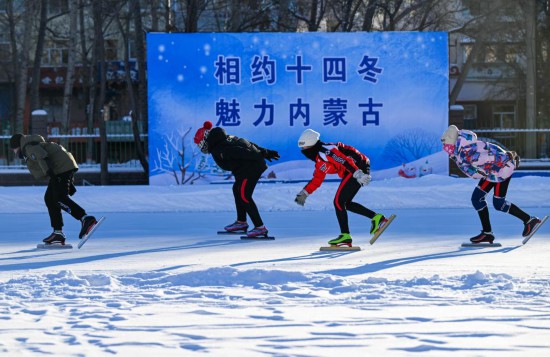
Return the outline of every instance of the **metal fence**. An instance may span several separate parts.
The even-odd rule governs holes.
[[[492,141],[507,150],[516,151],[523,159],[538,160],[544,160],[550,158],[550,129],[470,129],[475,132],[480,140]],[[534,148],[535,156],[533,157],[528,157],[526,153],[527,147]]]
[[[143,171],[143,168],[138,158],[136,144],[133,134],[131,132],[131,123],[127,122],[114,122],[107,126],[107,141],[108,163],[109,171],[115,170],[134,171]],[[101,145],[99,132],[95,130],[93,134],[83,134],[78,130],[72,130],[70,135],[60,135],[55,131],[47,136],[44,140],[59,143],[72,153],[81,169],[85,168],[91,171],[100,171],[100,157]],[[12,151],[9,147],[9,141],[11,136],[3,135],[0,138],[0,167],[4,172],[15,171],[26,168],[22,160],[14,156]],[[147,153],[147,134],[140,134],[140,142],[143,152]]]

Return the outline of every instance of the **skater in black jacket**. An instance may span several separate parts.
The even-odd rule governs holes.
[[[246,232],[247,237],[267,237],[268,231],[263,222],[252,196],[257,183],[263,173],[267,168],[265,161],[278,160],[280,157],[277,151],[263,148],[245,139],[226,134],[225,130],[220,127],[214,127],[210,121],[206,121],[203,126],[197,130],[194,140],[202,152],[211,154],[217,165],[224,170],[231,171],[235,179],[233,190],[237,214],[237,220],[223,229],[229,232]],[[246,219],[247,213],[254,225],[254,229],[247,232],[249,226]]]

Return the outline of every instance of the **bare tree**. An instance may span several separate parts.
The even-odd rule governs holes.
[[[40,84],[40,72],[42,61],[42,57],[44,49],[44,42],[46,33],[47,17],[47,0],[40,0],[39,4],[40,8],[39,24],[36,42],[36,46],[30,88],[29,92],[30,102],[30,107],[31,111],[39,108],[40,106],[39,88]]]
[[[298,20],[303,22],[307,27],[308,32],[315,32],[320,29],[320,25],[325,16],[327,9],[327,5],[328,5],[326,0],[297,0],[294,8],[291,12]]]
[[[184,8],[184,32],[189,33],[193,33],[198,31],[198,25],[200,16],[205,9],[208,1],[202,0],[184,0],[182,1]]]
[[[29,61],[29,55],[33,26],[32,20],[33,20],[36,8],[36,3],[31,0],[24,0],[22,3],[22,8],[16,9],[13,8],[13,2],[8,1],[7,9],[10,32],[10,39],[12,51],[12,59],[15,76],[15,116],[13,124],[14,131],[19,133],[23,132],[23,126],[25,111],[25,104],[27,96],[27,90],[28,74],[27,69]],[[23,24],[22,27],[22,40],[20,42],[17,34],[15,12],[14,10],[21,11]]]
[[[105,43],[103,27],[106,15],[105,12],[105,5],[103,0],[92,2],[92,10],[94,26],[94,46],[92,68],[95,64],[99,64],[99,88],[95,96],[93,112],[95,117],[100,118],[99,123],[101,148],[100,149],[100,166],[101,170],[100,179],[101,185],[108,185],[108,159],[106,126],[103,114],[105,100],[106,88]],[[90,81],[94,81],[93,75]]]
[[[363,0],[333,0],[330,5],[331,7],[333,17],[335,20],[331,26],[330,25],[329,31],[335,31],[350,32],[354,28],[356,24],[355,20],[358,15],[359,10],[363,5]]]
[[[79,29],[79,42],[81,55],[80,59],[83,69],[89,69],[83,71],[82,80],[83,84],[83,96],[85,99],[85,111],[88,133],[92,135],[94,128],[94,123],[95,91],[94,79],[96,71],[95,66],[90,65],[89,55],[91,51],[88,47],[88,43],[86,34],[87,32],[86,11],[90,6],[86,0],[78,0],[79,8],[78,7]],[[89,137],[87,141],[86,150],[86,163],[92,163],[93,153],[93,137]],[[95,63],[93,59],[90,63]]]
[[[386,145],[383,152],[384,157],[391,163],[398,165],[405,163],[411,162],[432,154],[440,150],[439,137],[433,134],[427,132],[421,129],[410,129],[390,139]]]
[[[136,144],[137,153],[140,161],[145,172],[149,172],[149,168],[147,160],[141,146],[141,142],[138,129],[137,120],[142,121],[145,133],[148,129],[147,82],[146,63],[146,53],[144,32],[141,15],[141,9],[139,0],[131,0],[131,12],[133,13],[134,23],[134,29],[136,48],[136,53],[138,69],[138,90],[137,101],[138,105],[133,106],[136,116],[132,115],[132,122],[134,137]]]
[[[68,132],[71,119],[71,106],[75,73],[76,54],[77,46],[77,39],[75,35],[70,35],[69,37],[67,70],[65,79],[63,100],[62,113],[62,117],[64,120],[64,132]],[[74,34],[77,33],[78,4],[77,0],[69,0],[68,4],[69,8],[69,34]]]
[[[262,31],[268,30],[271,25],[271,21],[270,14],[272,3],[259,0],[227,0],[224,6],[221,7],[227,16],[225,16],[225,22],[224,31],[231,32]]]
[[[200,152],[192,150],[191,155],[191,159],[185,164],[186,156],[185,139],[191,130],[191,127],[186,130],[179,130],[177,134],[175,133],[162,137],[164,142],[162,148],[157,148],[156,153],[155,167],[151,171],[158,173],[167,173],[174,177],[176,184],[181,185],[189,183],[190,184],[205,176],[200,170],[196,172],[194,171],[187,177],[187,172],[191,164],[193,164]],[[173,167],[177,165],[178,171]]]
[[[275,2],[275,26],[275,31],[280,32],[292,32],[296,31],[297,25],[296,19],[292,16],[290,8],[291,2],[290,0],[279,0]]]

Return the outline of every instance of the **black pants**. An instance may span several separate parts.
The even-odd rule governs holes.
[[[61,210],[65,211],[75,218],[79,220],[86,215],[85,210],[72,200],[69,195],[70,186],[72,183],[74,175],[74,171],[70,171],[57,175],[50,179],[44,198],[49,213],[51,225],[54,230],[61,230],[63,226],[63,220]]]
[[[256,177],[252,177],[236,179],[236,180],[233,186],[233,192],[237,213],[237,219],[240,221],[246,221],[247,213],[255,227],[263,226],[263,223],[256,205],[252,197],[253,192],[260,177],[260,174]]]
[[[353,178],[352,174],[348,174],[342,181],[340,184],[334,199],[334,204],[338,221],[340,227],[341,233],[350,233],[348,222],[348,217],[347,212],[348,210],[352,212],[372,219],[376,214],[376,213],[358,203],[351,201],[355,196],[361,187],[361,185]]]

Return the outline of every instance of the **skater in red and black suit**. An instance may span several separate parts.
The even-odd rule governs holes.
[[[206,121],[203,126],[196,133],[194,141],[203,153],[210,153],[218,166],[224,170],[232,172],[235,179],[233,190],[237,214],[237,221],[225,227],[225,231],[234,232],[244,231],[248,237],[267,237],[268,231],[263,222],[252,196],[257,183],[263,173],[267,168],[265,161],[278,160],[280,157],[277,151],[265,149],[245,139],[226,134],[225,130],[220,127],[212,127],[212,122]],[[249,226],[246,219],[247,213],[255,227],[247,232]]]
[[[378,214],[358,203],[353,201],[353,199],[361,187],[369,184],[371,180],[370,171],[370,162],[368,158],[353,147],[342,143],[325,143],[320,140],[320,134],[314,130],[306,129],[297,141],[303,155],[315,162],[315,169],[312,179],[296,197],[295,202],[303,206],[307,197],[315,191],[323,182],[327,174],[337,174],[342,180],[334,199],[334,205],[341,233],[337,238],[329,241],[330,245],[335,246],[346,245],[351,246],[352,240],[349,228],[347,211],[368,217],[372,220],[371,234],[377,231],[387,220],[382,214]]]

